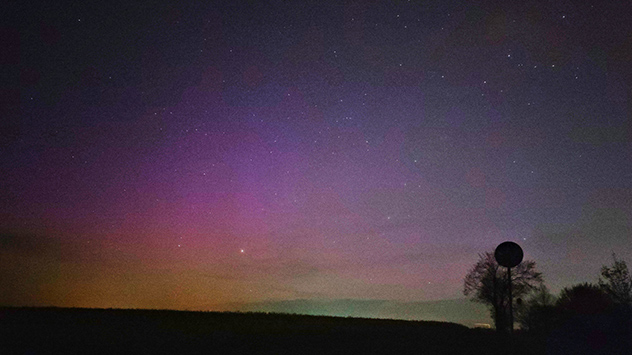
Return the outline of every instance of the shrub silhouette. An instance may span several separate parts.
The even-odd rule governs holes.
[[[551,330],[555,323],[557,312],[555,305],[556,299],[548,290],[545,285],[541,285],[527,301],[522,303],[517,310],[517,319],[522,329],[531,332],[542,333],[546,333]]]
[[[562,314],[567,315],[596,314],[605,313],[612,308],[613,304],[611,299],[599,286],[588,283],[583,283],[570,287],[564,288],[561,292],[556,304],[557,307]]]
[[[581,283],[562,290],[553,310],[556,318],[554,327],[548,336],[547,343],[548,352],[558,354],[630,354],[630,330],[631,332],[630,321],[620,317],[616,309],[616,305],[607,293],[598,285],[587,283]]]

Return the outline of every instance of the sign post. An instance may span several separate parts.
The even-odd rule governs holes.
[[[517,244],[510,241],[506,241],[497,246],[494,255],[498,264],[507,268],[507,277],[509,301],[509,312],[510,334],[513,334],[513,308],[512,289],[511,268],[517,266],[522,262],[524,254],[522,248]]]

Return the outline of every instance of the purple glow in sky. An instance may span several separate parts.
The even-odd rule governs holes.
[[[632,261],[632,149],[630,43],[629,5],[557,3],[475,5],[469,1],[244,3],[232,1],[210,5],[137,4],[120,7],[95,2],[76,5],[43,4],[27,9],[11,4],[14,20],[2,28],[2,65],[12,70],[2,88],[0,223],[0,277],[5,285],[0,304],[197,309],[226,309],[230,304],[293,299],[368,299],[419,301],[461,298],[463,277],[482,253],[509,239],[522,245],[527,259],[535,260],[553,292],[576,282],[594,281],[614,250],[622,259]]]

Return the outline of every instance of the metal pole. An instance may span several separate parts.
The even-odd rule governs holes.
[[[513,334],[513,309],[512,290],[511,269],[512,268],[508,268],[508,273],[507,273],[509,292],[509,314],[510,330],[510,334]]]

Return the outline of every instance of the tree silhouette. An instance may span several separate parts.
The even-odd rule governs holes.
[[[625,261],[617,259],[615,254],[613,252],[613,263],[611,267],[603,266],[601,270],[601,276],[599,280],[599,287],[607,294],[611,297],[612,301],[618,305],[629,307],[632,306],[632,280]]]
[[[490,306],[490,312],[498,331],[505,331],[509,329],[509,297],[507,277],[507,272],[506,268],[500,266],[496,261],[493,253],[487,252],[478,256],[481,258],[469,271],[464,280],[464,295],[471,296],[473,301],[482,303]],[[513,295],[516,299],[528,295],[532,290],[541,285],[543,281],[542,274],[536,271],[534,261],[526,260],[513,268],[511,277],[512,283]]]

